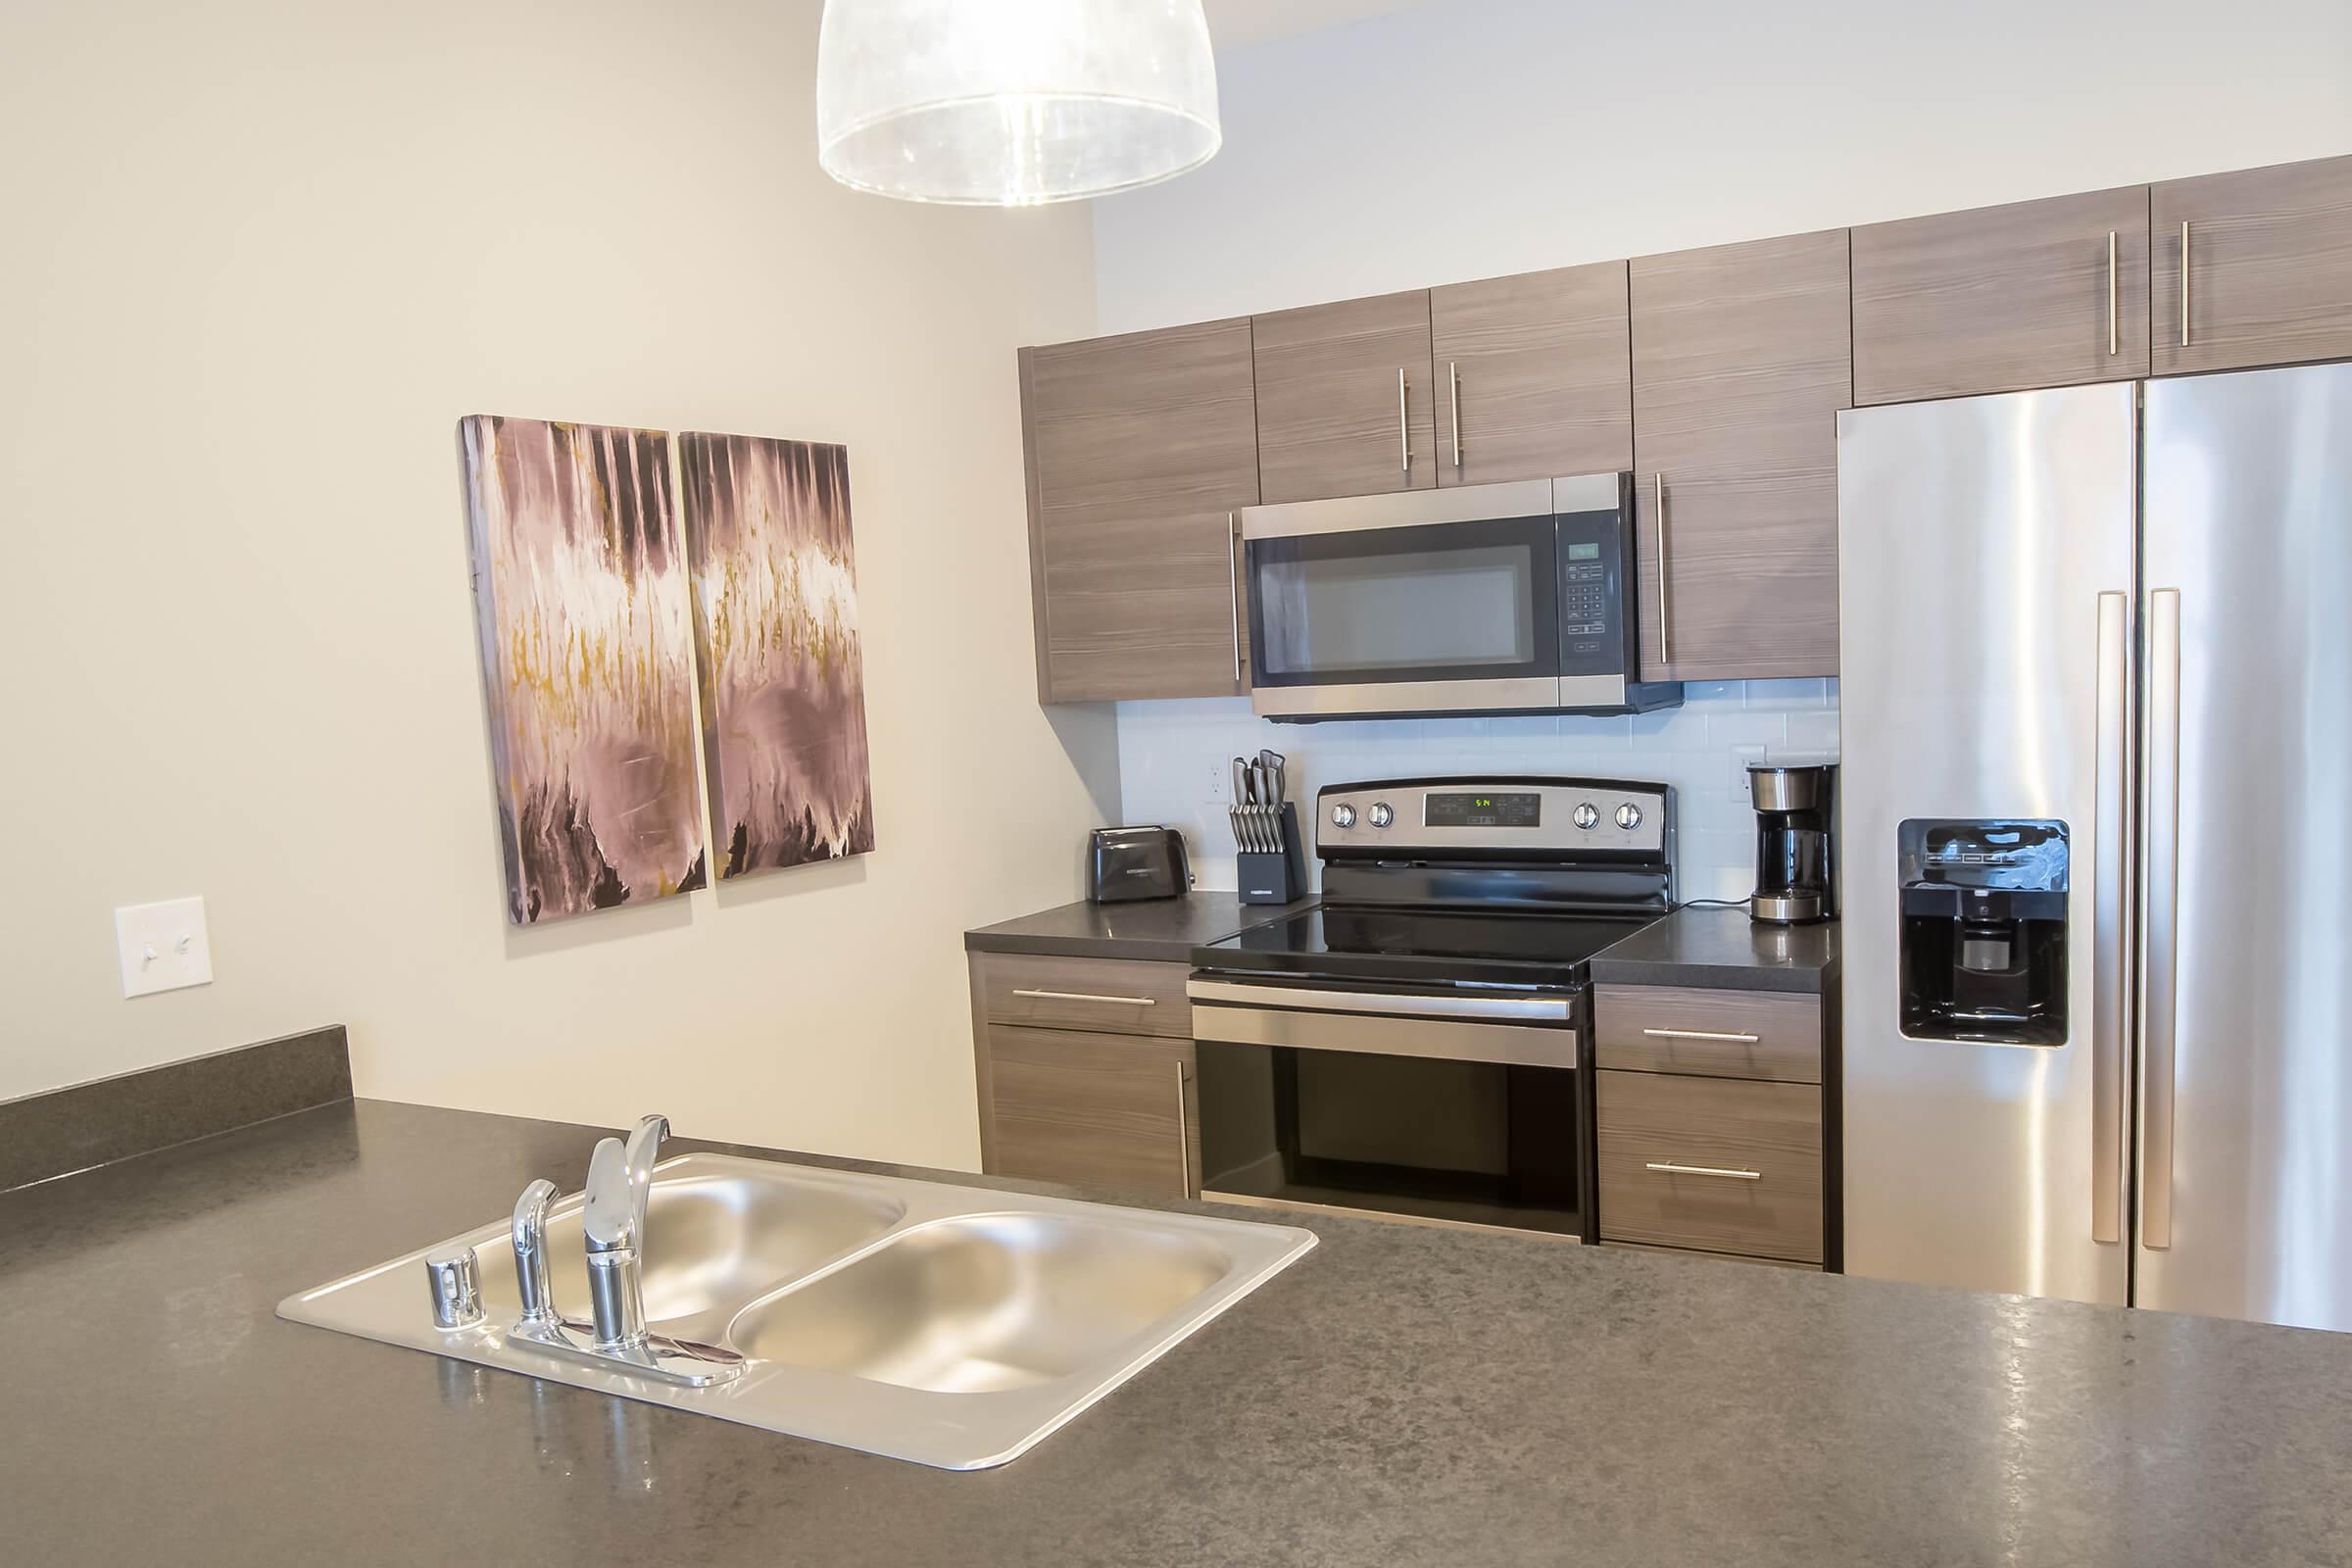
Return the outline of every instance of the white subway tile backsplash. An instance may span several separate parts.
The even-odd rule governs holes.
[[[1207,800],[1207,772],[1230,758],[1269,748],[1287,756],[1292,797],[1310,806],[1316,788],[1357,780],[1453,772],[1583,774],[1667,783],[1677,789],[1681,885],[1684,898],[1740,898],[1752,890],[1754,818],[1740,786],[1744,762],[1791,753],[1836,753],[1838,685],[1833,681],[1689,682],[1684,708],[1616,717],[1554,716],[1357,721],[1283,726],[1256,718],[1244,698],[1118,704],[1117,711],[1124,822],[1177,825],[1187,835],[1200,888],[1234,887],[1233,846],[1223,804]]]

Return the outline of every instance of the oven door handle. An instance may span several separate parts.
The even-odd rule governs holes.
[[[1339,991],[1196,978],[1188,980],[1187,995],[1193,1003],[1232,1004],[1263,1008],[1511,1021],[1569,1021],[1574,1000],[1568,996],[1439,995]]]

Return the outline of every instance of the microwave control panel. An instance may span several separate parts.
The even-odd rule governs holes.
[[[1566,677],[1621,674],[1631,678],[1638,665],[1632,598],[1637,584],[1631,546],[1630,495],[1619,507],[1601,511],[1564,512],[1557,516],[1561,673]]]

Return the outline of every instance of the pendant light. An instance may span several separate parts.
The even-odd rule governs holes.
[[[1012,207],[1086,198],[1146,185],[1200,166],[1215,153],[1221,141],[1212,55],[1200,0],[826,0],[818,48],[817,112],[820,166],[835,179],[858,189],[909,200]]]

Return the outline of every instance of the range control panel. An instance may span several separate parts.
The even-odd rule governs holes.
[[[1668,786],[1640,782],[1575,779],[1442,779],[1330,786],[1317,793],[1316,839],[1320,853],[1375,851],[1399,858],[1476,850],[1520,853],[1544,858],[1572,859],[1580,853],[1609,851],[1660,854],[1670,845],[1672,802]]]

